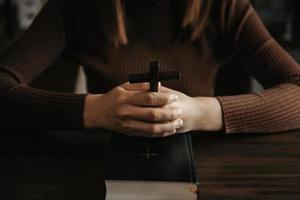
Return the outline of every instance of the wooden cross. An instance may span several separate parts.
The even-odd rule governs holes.
[[[158,155],[155,153],[151,153],[151,149],[150,146],[146,146],[148,147],[145,149],[147,149],[146,153],[141,153],[140,156],[147,157],[145,158],[149,159],[152,157],[150,156],[155,157]]]
[[[176,79],[180,79],[180,73],[177,71],[159,72],[160,64],[160,62],[156,61],[150,63],[150,73],[137,74],[133,75],[129,75],[129,82],[132,83],[138,83],[149,82],[150,84],[150,91],[153,92],[158,92],[158,84],[160,81],[164,81]]]

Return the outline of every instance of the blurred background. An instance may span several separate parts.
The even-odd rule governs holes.
[[[300,0],[252,0],[253,5],[271,33],[279,42],[299,63],[300,61],[300,12]],[[26,30],[43,5],[48,0],[0,0],[0,51],[2,51],[8,46]],[[32,86],[53,91],[70,92],[85,93],[85,79],[83,70],[79,67],[77,63],[73,63],[61,57],[57,62],[44,73],[37,80],[32,83]],[[227,64],[232,67],[222,68],[217,80],[216,95],[221,95],[238,94],[251,91],[258,91],[262,89],[260,85],[240,67],[239,62],[234,60]],[[231,71],[236,69],[240,75],[239,78],[233,77]]]

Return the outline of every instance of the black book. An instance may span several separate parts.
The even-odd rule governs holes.
[[[157,199],[162,200],[197,199],[197,182],[195,172],[191,139],[191,134],[180,134],[164,138],[156,138],[152,139],[126,136],[116,133],[111,136],[111,143],[106,166],[106,179],[105,181],[107,190],[106,197],[107,200],[130,200]]]

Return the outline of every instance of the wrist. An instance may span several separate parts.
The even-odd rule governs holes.
[[[212,97],[198,97],[194,99],[197,101],[197,110],[199,114],[198,115],[195,119],[196,119],[195,126],[195,130],[202,131],[219,131],[223,128],[222,110],[220,102],[216,98]]]
[[[99,126],[97,126],[97,121],[99,120],[101,111],[97,108],[97,106],[101,100],[101,94],[94,95],[92,94],[88,94],[85,99],[84,114],[83,118],[84,120],[84,127],[87,129],[95,129]]]

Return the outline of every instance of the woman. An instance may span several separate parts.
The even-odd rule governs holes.
[[[73,1],[50,0],[28,31],[0,57],[1,128],[39,129],[44,130],[73,130],[105,128],[129,135],[152,137],[161,137],[189,131],[222,131],[228,133],[276,132],[300,128],[300,69],[297,63],[277,44],[264,27],[248,0],[182,0],[178,1],[166,0],[113,0]],[[61,55],[77,61],[86,67],[90,95],[81,95],[54,93],[31,88],[27,85]],[[267,88],[264,92],[236,96],[214,97],[214,80],[219,67],[231,58],[237,59]],[[179,70],[182,74],[182,81],[167,83],[159,88],[159,93],[148,93],[148,84],[125,84],[128,75],[147,71],[149,62],[158,59],[162,64],[162,70]]]

